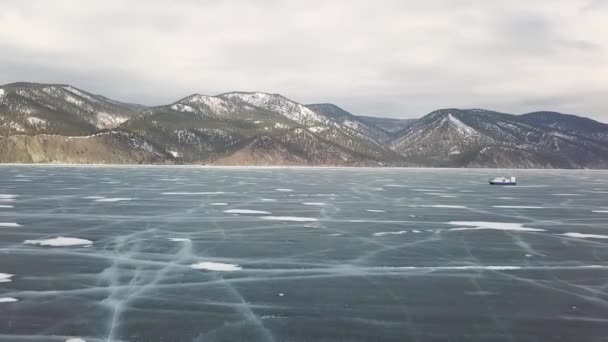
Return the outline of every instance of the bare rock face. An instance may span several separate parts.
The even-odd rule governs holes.
[[[165,153],[137,137],[123,133],[108,132],[90,136],[70,137],[51,135],[42,135],[30,136],[18,135],[0,139],[0,162],[9,163],[61,163],[94,164],[147,164],[164,162],[171,160]]]

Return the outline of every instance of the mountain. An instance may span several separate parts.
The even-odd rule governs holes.
[[[468,167],[559,168],[608,168],[608,146],[606,142],[608,126],[592,120],[561,114],[532,113],[520,116],[479,109],[466,110],[452,109],[434,111],[420,119],[400,133],[393,143],[394,150],[404,156],[408,161],[421,165],[435,166]]]
[[[255,93],[235,93],[212,96],[195,94],[168,105],[145,109],[140,115],[122,124],[119,129],[133,132],[148,140],[156,142],[181,162],[192,163],[205,163],[234,164],[236,160],[244,160],[245,155],[248,164],[263,165],[290,165],[294,164],[315,165],[382,165],[389,164],[402,158],[387,147],[359,132],[338,124],[300,104],[275,94]]]
[[[404,119],[386,118],[366,116],[356,116],[359,120],[367,124],[375,127],[385,131],[393,135],[405,129],[414,123],[418,119]]]
[[[308,104],[306,107],[341,125],[345,126],[375,140],[376,141],[385,143],[391,141],[392,137],[389,132],[374,125],[369,124],[357,116],[352,114],[333,104],[323,103],[325,104]]]
[[[114,128],[135,115],[141,110],[142,106],[113,101],[102,96],[89,93],[68,85],[55,84],[11,83],[0,87],[0,137],[18,134],[34,135],[39,134],[83,135],[93,133],[100,129]]]
[[[153,107],[122,103],[66,85],[53,84],[14,83],[0,87],[0,162],[47,163],[180,163],[230,165],[293,165],[374,166],[477,167],[527,168],[608,168],[608,125],[586,118],[553,112],[538,112],[516,115],[481,109],[444,109],[435,111],[415,120],[378,118],[355,115],[333,104],[300,104],[281,95],[256,92],[234,92],[213,96],[194,94],[169,104]]]

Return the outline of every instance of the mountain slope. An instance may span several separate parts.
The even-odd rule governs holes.
[[[247,105],[238,104],[231,101],[216,97],[195,94],[168,105],[146,109],[139,115],[120,126],[121,129],[133,132],[150,141],[154,141],[168,151],[185,162],[203,163],[208,162],[239,149],[249,143],[251,139],[263,135],[274,135],[296,127],[297,124],[276,113]]]
[[[306,107],[318,113],[339,124],[347,127],[376,141],[384,143],[389,142],[393,137],[386,131],[372,125],[367,124],[365,121],[356,116],[333,104],[323,103],[325,104],[312,104],[306,105]]]
[[[218,96],[208,96],[197,94],[184,98],[169,105],[146,109],[139,115],[120,126],[121,129],[133,132],[149,140],[154,141],[171,153],[185,162],[202,163],[213,163],[245,149],[255,147],[256,154],[283,155],[286,163],[292,163],[296,160],[305,164],[322,164],[327,165],[353,163],[391,164],[401,159],[395,152],[364,134],[330,120],[326,117],[280,95],[257,93],[229,93]],[[293,161],[285,155],[286,151],[303,152]],[[326,153],[311,151],[311,145],[336,153]],[[260,156],[255,160],[265,160],[266,157]]]
[[[39,134],[86,135],[101,129],[114,128],[138,113],[144,107],[137,105],[127,104],[111,100],[102,96],[89,93],[68,85],[27,83],[12,83],[0,87],[0,137],[18,134],[34,135]]]
[[[260,136],[255,138],[245,146],[231,154],[217,159],[214,163],[220,165],[305,165],[346,166],[379,166],[388,165],[385,161],[372,159],[368,156],[363,155],[321,139],[306,128],[296,128],[280,135],[270,136]]]
[[[373,126],[386,132],[393,135],[405,129],[414,123],[418,119],[404,119],[386,118],[366,116],[362,116],[358,115],[357,118],[361,121],[369,125]]]
[[[164,152],[139,137],[123,132],[104,132],[89,136],[70,137],[44,134],[34,136],[16,135],[0,139],[0,162],[5,163],[70,163],[89,164],[93,163],[108,164],[145,164],[170,162],[171,158]]]
[[[383,160],[388,163],[397,165],[403,162],[401,157],[367,131],[349,123],[343,123],[329,115],[319,112],[314,111],[307,107],[301,104],[290,100],[280,95],[274,94],[239,92],[234,92],[221,95],[219,96],[223,98],[228,98],[239,103],[255,106],[262,109],[275,112],[303,126],[306,126],[312,132],[320,138],[327,141],[353,151],[360,155],[364,155],[374,160]]]
[[[403,131],[393,143],[393,148],[409,161],[430,166],[479,167],[535,167],[574,168],[589,167],[600,168],[608,166],[608,147],[599,139],[590,138],[572,132],[570,123],[559,119],[551,124],[540,124],[536,115],[519,116],[477,109],[471,110],[446,109],[430,113]],[[600,126],[594,126],[599,137],[603,137],[608,131]]]

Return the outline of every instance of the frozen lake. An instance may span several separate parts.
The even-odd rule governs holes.
[[[525,171],[388,169],[263,169],[167,167],[82,167],[0,166],[0,341],[134,341],[594,341],[604,341],[608,335],[608,171]],[[488,177],[517,175],[520,185],[513,187],[488,186]]]

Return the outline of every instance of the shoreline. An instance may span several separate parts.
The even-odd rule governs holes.
[[[608,172],[608,169],[568,169],[546,168],[486,168],[442,167],[405,167],[383,166],[319,166],[295,165],[283,166],[279,165],[275,166],[243,165],[219,165],[173,164],[94,164],[52,163],[0,163],[0,167],[43,167],[82,168],[174,168],[197,169],[293,169],[312,170],[316,169],[327,170],[357,170],[362,169],[385,170],[444,170],[448,171],[461,170],[481,170],[498,171],[503,170],[526,171],[543,171],[547,172],[556,171],[589,172]]]

